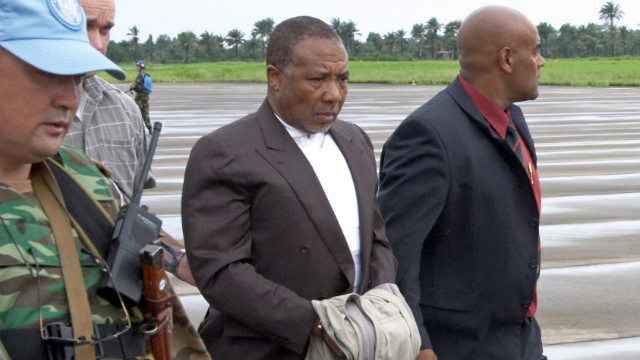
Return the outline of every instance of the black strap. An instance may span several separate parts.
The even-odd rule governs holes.
[[[5,347],[11,359],[16,360],[50,359],[47,343],[42,340],[39,328],[21,328],[19,329],[6,329],[0,330],[0,340]],[[113,339],[100,343],[99,350],[96,351],[97,358],[122,359],[132,359],[146,354],[146,336],[142,333],[132,329]],[[118,330],[115,325],[107,324],[96,325],[96,333],[101,334],[103,336],[114,333]]]
[[[46,348],[42,341],[39,329],[35,328],[28,328],[24,329],[6,329],[0,330],[0,339],[12,360],[25,359],[47,359],[48,357]]]
[[[98,208],[89,196],[69,174],[49,159],[46,160],[56,180],[64,198],[66,207],[68,211],[82,228],[91,241],[98,250],[103,259],[106,259],[112,242],[113,227]],[[62,160],[58,155],[52,158],[58,163],[62,164]]]

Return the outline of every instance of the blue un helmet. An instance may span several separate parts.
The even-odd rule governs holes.
[[[81,7],[76,0],[0,0],[0,46],[28,64],[45,72],[63,76],[78,75],[104,70],[119,80],[125,80],[126,74],[118,66],[100,53],[90,44],[86,28],[86,17]]]
[[[136,64],[136,66],[138,66],[142,68],[142,69],[146,69],[146,63],[143,61],[138,61]]]

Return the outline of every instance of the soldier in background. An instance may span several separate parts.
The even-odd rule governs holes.
[[[138,72],[135,82],[130,84],[130,89],[137,92],[136,93],[134,100],[139,107],[145,124],[145,125],[151,134],[151,125],[149,117],[149,96],[152,91],[152,80],[149,74],[146,73],[146,63],[143,61],[138,61],[136,65]]]

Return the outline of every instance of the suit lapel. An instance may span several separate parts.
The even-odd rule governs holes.
[[[457,77],[456,80],[449,85],[447,89],[455,101],[468,115],[472,122],[486,132],[486,134],[496,141],[500,138],[493,132],[481,113],[475,105]]]
[[[298,198],[315,228],[351,285],[353,285],[355,278],[355,269],[346,240],[320,183],[310,163],[286,130],[274,115],[266,100],[256,114],[265,140],[266,148],[257,147],[258,153],[282,175]]]

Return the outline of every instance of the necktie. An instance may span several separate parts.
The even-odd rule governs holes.
[[[505,140],[512,149],[524,167],[524,157],[522,147],[522,141],[518,132],[512,120],[511,116],[509,116],[509,122],[505,136]]]

